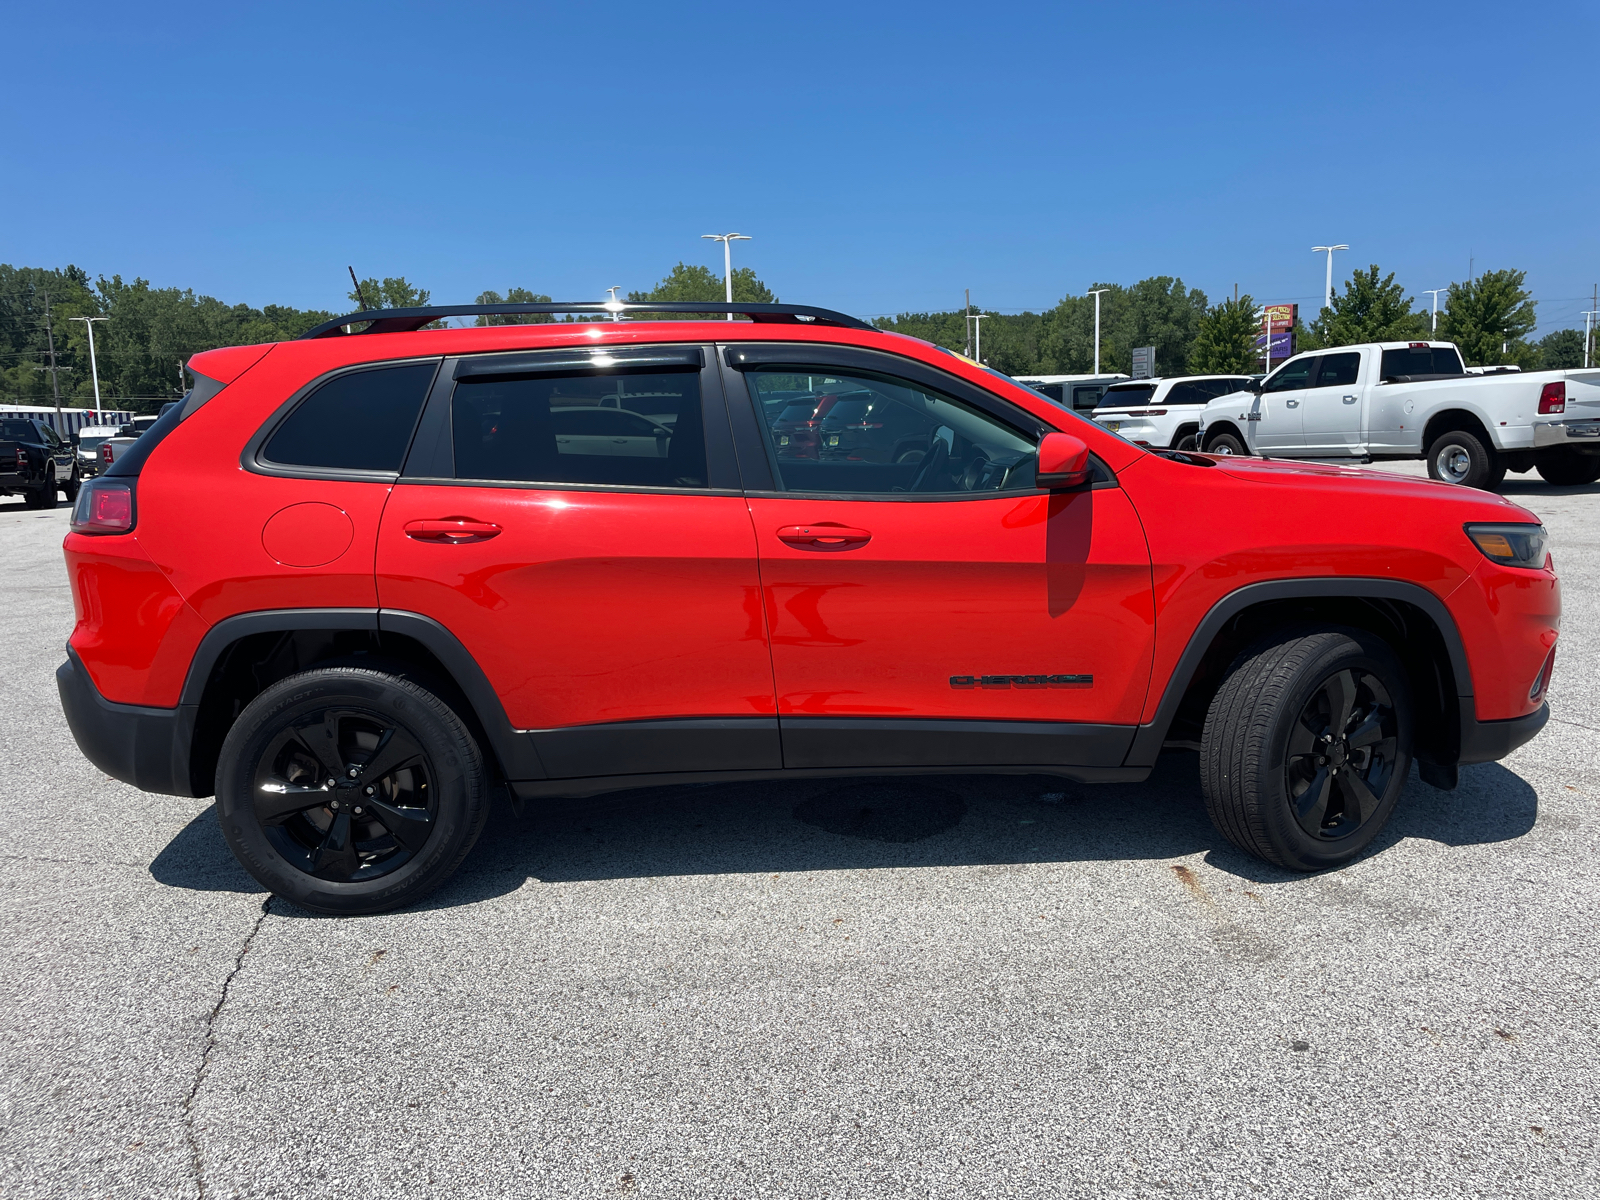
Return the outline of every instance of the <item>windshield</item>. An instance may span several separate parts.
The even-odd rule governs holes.
[[[1110,387],[1099,400],[1098,408],[1115,408],[1135,406],[1149,402],[1156,389],[1156,384]]]
[[[86,449],[91,450],[97,448],[111,436],[110,434],[102,434],[100,435],[80,436],[79,444],[81,449]]]

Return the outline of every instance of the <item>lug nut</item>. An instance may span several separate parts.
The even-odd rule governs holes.
[[[375,786],[369,784],[365,789],[365,794],[369,796],[375,794]]]
[[[353,811],[356,815],[360,815],[362,813],[362,809],[360,806],[356,806]]]
[[[352,767],[348,771],[349,777],[354,778],[359,774],[358,768]]]

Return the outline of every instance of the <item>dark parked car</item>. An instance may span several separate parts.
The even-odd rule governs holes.
[[[57,492],[64,490],[69,501],[75,500],[79,489],[80,475],[74,449],[48,425],[32,419],[0,418],[0,495],[23,495],[28,508],[53,508],[57,502]]]

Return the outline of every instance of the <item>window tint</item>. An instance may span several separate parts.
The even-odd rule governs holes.
[[[1095,385],[1075,386],[1072,390],[1072,408],[1076,411],[1085,411],[1094,409],[1100,401],[1106,389],[1105,384]]]
[[[1380,377],[1386,380],[1402,375],[1408,376],[1438,374],[1453,375],[1465,373],[1459,354],[1454,347],[1425,347],[1383,350],[1381,362]]]
[[[1360,354],[1355,352],[1324,355],[1321,359],[1316,381],[1316,387],[1349,386],[1356,384],[1360,363]]]
[[[0,438],[12,440],[37,441],[31,422],[24,420],[11,419],[9,420],[0,420]]]
[[[1267,393],[1306,388],[1311,370],[1315,363],[1315,358],[1308,357],[1303,359],[1294,360],[1279,369],[1280,370],[1266,381],[1262,391]]]
[[[1135,407],[1149,402],[1156,389],[1156,384],[1117,386],[1107,388],[1099,400],[1098,407],[1107,408]]]
[[[1024,384],[1029,387],[1059,404],[1064,402],[1064,385],[1059,383]]]
[[[830,374],[800,375],[784,370],[752,370],[744,374],[760,411],[770,415],[765,430],[776,483],[780,490],[848,494],[941,493],[982,493],[1034,487],[1036,442],[991,416],[909,381],[876,376]],[[789,399],[772,418],[776,395]],[[800,383],[806,385],[803,400],[793,399]]]
[[[270,463],[304,467],[399,472],[437,363],[425,363],[353,372],[335,377],[316,390],[291,413],[267,443],[261,457]]]
[[[705,488],[707,471],[698,370],[662,373],[508,378],[497,376],[469,377],[458,384],[451,401],[456,478],[466,479],[683,488]]]

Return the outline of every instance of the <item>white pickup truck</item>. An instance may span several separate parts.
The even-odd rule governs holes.
[[[1212,400],[1200,414],[1199,445],[1205,452],[1290,458],[1425,459],[1432,479],[1493,490],[1508,472],[1535,469],[1552,484],[1582,484],[1600,479],[1600,369],[1468,374],[1453,343],[1429,341],[1376,343],[1342,346],[1295,356],[1251,388]]]

